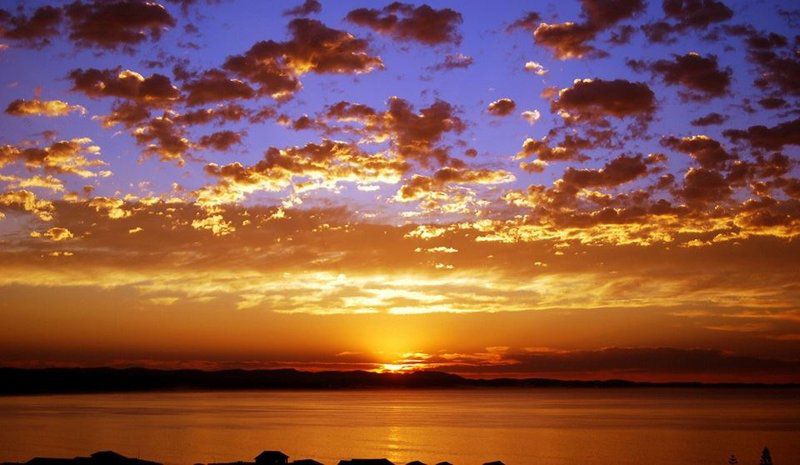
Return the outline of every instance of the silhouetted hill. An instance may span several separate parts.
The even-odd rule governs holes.
[[[228,370],[214,371],[192,370],[159,370],[140,368],[115,369],[111,368],[57,368],[35,369],[0,368],[0,395],[117,392],[156,391],[271,390],[284,389],[431,389],[454,388],[518,388],[551,387],[614,388],[631,387],[744,387],[799,388],[799,384],[770,385],[766,384],[645,383],[620,380],[576,381],[535,378],[523,379],[508,378],[486,379],[471,379],[452,374],[432,371],[421,371],[404,374],[378,373],[363,371],[351,371],[305,372],[292,369],[270,370]]]

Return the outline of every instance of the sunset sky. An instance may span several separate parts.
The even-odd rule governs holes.
[[[475,376],[731,381],[800,381],[800,10],[793,1],[698,0],[432,1],[426,4],[350,1],[129,0],[56,2],[0,0],[0,313],[0,366],[112,366],[401,370],[433,369]]]

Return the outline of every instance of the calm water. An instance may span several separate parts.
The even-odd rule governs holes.
[[[563,465],[663,465],[724,464],[729,453],[736,453],[742,465],[756,465],[761,448],[768,444],[777,465],[800,465],[800,391],[686,390],[575,390],[549,389],[541,390],[286,392],[132,394],[0,398],[0,460],[26,460],[36,455],[73,456],[106,449],[172,464],[248,459],[265,449],[281,449],[293,458],[317,458],[327,464],[349,457],[387,457],[400,464],[416,458],[432,464],[446,459],[458,465],[478,464],[499,458],[508,464]]]

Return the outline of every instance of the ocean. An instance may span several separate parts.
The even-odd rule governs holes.
[[[0,461],[24,461],[36,456],[72,457],[106,449],[171,465],[253,459],[261,450],[282,450],[292,459],[313,458],[330,465],[344,458],[385,457],[400,465],[417,459],[430,464],[446,460],[456,465],[480,464],[497,459],[511,465],[725,465],[730,454],[736,454],[741,465],[757,465],[762,447],[769,446],[776,465],[800,464],[800,390],[701,389],[575,389],[528,389],[215,392],[145,393],[0,397]]]

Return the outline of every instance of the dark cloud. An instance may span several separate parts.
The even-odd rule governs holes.
[[[109,127],[119,124],[129,128],[147,119],[151,116],[151,112],[149,106],[133,101],[128,101],[120,100],[114,102],[111,109],[111,113],[100,118],[104,126]]]
[[[298,18],[289,22],[290,40],[283,42],[269,40],[256,43],[246,53],[229,57],[224,64],[225,69],[240,77],[258,85],[260,93],[277,98],[286,98],[295,93],[301,86],[299,79],[301,75],[311,72],[322,74],[354,74],[363,73],[382,68],[383,64],[379,57],[369,55],[367,42],[356,38],[346,32],[329,28],[317,20]]]
[[[705,135],[679,138],[671,136],[662,139],[661,143],[665,146],[689,155],[698,162],[702,168],[718,170],[724,168],[727,163],[735,158],[725,150],[719,142]]]
[[[669,43],[674,42],[676,33],[690,29],[703,30],[713,24],[726,21],[734,16],[732,10],[723,3],[715,0],[663,0],[662,6],[666,19],[643,25],[642,29],[650,41],[658,43]]]
[[[296,7],[287,10],[282,13],[286,16],[307,16],[313,14],[322,12],[322,7],[321,3],[317,0],[304,0],[304,2]]]
[[[449,133],[459,134],[465,130],[466,125],[457,114],[455,107],[447,102],[439,100],[416,112],[410,102],[397,97],[391,97],[387,103],[387,111],[380,112],[366,105],[347,102],[340,102],[329,107],[323,118],[333,122],[350,123],[357,123],[359,128],[339,127],[331,129],[347,132],[352,132],[369,140],[381,141],[388,139],[397,153],[405,159],[415,161],[424,166],[429,166],[434,162],[440,165],[459,162],[450,156],[448,148],[441,145],[443,137]]]
[[[255,92],[248,84],[238,80],[229,78],[222,70],[210,70],[205,72],[197,78],[189,81],[184,84],[181,88],[187,93],[186,102],[190,105],[198,105],[236,99],[249,99],[255,96]]]
[[[776,33],[759,32],[748,26],[732,26],[725,29],[729,34],[743,36],[745,37],[749,59],[757,66],[759,73],[754,83],[761,90],[777,92],[772,97],[781,96],[788,94],[796,97],[800,95],[800,82],[797,78],[800,73],[800,59],[796,52],[796,44],[793,46],[786,37]]]
[[[684,176],[684,183],[679,195],[689,203],[700,204],[719,202],[728,199],[733,192],[725,178],[717,171],[704,168],[690,168]]]
[[[645,8],[645,4],[643,0],[582,0],[581,3],[583,14],[586,18],[586,22],[601,30],[613,25],[621,21],[632,17],[642,12]]]
[[[789,104],[785,99],[778,97],[767,97],[759,100],[758,102],[763,108],[768,109],[778,109],[787,107]]]
[[[751,126],[744,130],[730,129],[723,132],[724,135],[735,142],[742,140],[750,144],[753,148],[757,148],[769,150],[779,150],[788,145],[800,145],[800,118],[794,120],[784,122],[772,127],[761,125]]]
[[[488,105],[487,110],[489,113],[495,116],[506,116],[512,113],[516,108],[516,103],[511,99],[507,98],[503,98],[492,102]]]
[[[529,12],[519,19],[515,21],[507,27],[507,31],[510,32],[516,29],[522,29],[528,31],[532,33],[534,31],[541,21],[541,15],[537,12]]]
[[[161,161],[174,162],[181,166],[185,163],[185,157],[191,148],[191,144],[186,137],[185,128],[175,122],[173,118],[165,114],[165,115],[148,120],[145,124],[138,127],[132,132],[137,143],[145,147],[143,155],[156,157]]]
[[[581,0],[583,22],[569,22],[550,24],[542,22],[533,29],[533,24],[538,21],[538,16],[529,15],[512,24],[511,28],[522,28],[533,32],[534,39],[537,44],[548,47],[558,59],[580,58],[586,56],[602,57],[607,55],[607,52],[595,48],[590,42],[594,41],[598,35],[621,21],[631,18],[642,12],[645,6],[643,0]],[[616,38],[612,37],[612,42],[623,43],[627,42],[633,30],[627,27],[616,34]]]
[[[189,111],[178,116],[175,120],[187,125],[199,125],[212,123],[221,124],[227,122],[237,122],[250,117],[255,117],[258,112],[254,112],[238,104],[233,103],[229,104],[222,104],[212,108],[200,109]]]
[[[439,369],[457,373],[512,373],[535,377],[587,378],[592,379],[613,377],[622,379],[697,380],[743,379],[761,380],[764,375],[794,377],[800,367],[800,361],[743,356],[712,349],[687,349],[664,347],[635,347],[625,348],[614,347],[596,350],[560,351],[521,351],[509,350],[495,351],[490,355],[452,354],[445,358],[433,357],[424,363],[440,363]]]
[[[398,40],[405,41],[415,41],[429,45],[437,45],[447,43],[460,43],[461,37],[457,29],[462,20],[461,14],[449,8],[437,10],[427,5],[415,6],[398,2],[394,2],[381,9],[361,8],[350,11],[345,18],[355,24],[369,28],[379,33],[388,35]]]
[[[61,9],[53,6],[43,6],[36,9],[29,17],[23,14],[13,15],[5,10],[0,9],[0,37],[17,41],[34,47],[38,47],[46,45],[50,43],[51,38],[59,34],[59,26],[62,20],[63,15]]]
[[[729,90],[732,73],[731,68],[720,68],[717,61],[717,57],[713,55],[703,56],[693,52],[685,55],[674,55],[674,60],[660,60],[650,63],[632,60],[627,62],[634,70],[641,71],[646,69],[657,75],[667,84],[683,86],[687,91],[680,93],[685,100],[696,100],[701,101],[725,95]]]
[[[689,123],[694,126],[698,126],[702,127],[715,125],[719,125],[723,123],[728,120],[728,116],[716,112],[712,112],[704,116],[694,119]]]
[[[201,148],[212,149],[219,151],[226,151],[235,145],[238,145],[242,143],[242,134],[228,130],[224,131],[220,131],[207,135],[201,137],[198,143]]]
[[[180,91],[173,85],[168,77],[161,74],[154,74],[146,78],[138,73],[128,70],[121,71],[121,68],[111,69],[77,69],[70,72],[68,77],[72,82],[72,90],[81,92],[90,97],[116,97],[131,100],[144,105],[161,107],[170,104],[180,99]]]
[[[92,1],[85,3],[79,0],[65,6],[66,15],[69,19],[69,37],[79,45],[113,50],[119,48],[130,50],[135,45],[147,39],[156,40],[160,38],[162,31],[175,26],[175,20],[166,9],[160,4],[143,0]]]
[[[562,89],[558,95],[558,99],[551,102],[551,109],[555,112],[560,112],[566,121],[579,122],[587,122],[591,124],[606,124],[606,117],[624,118],[629,117],[649,119],[656,109],[655,95],[645,83],[635,82],[619,79],[609,81],[600,79],[584,79],[575,81],[572,87]]]
[[[647,174],[647,166],[641,155],[631,156],[622,155],[608,162],[601,169],[576,169],[571,167],[566,170],[562,178],[563,182],[567,185],[578,189],[600,187],[614,187],[634,180]]]
[[[714,23],[725,21],[733,17],[733,11],[723,3],[715,0],[663,0],[662,7],[666,16],[671,19],[677,21],[676,27],[679,31],[687,28],[704,28]]]
[[[439,169],[431,176],[415,175],[400,188],[395,198],[400,201],[411,201],[424,199],[432,194],[436,194],[446,198],[446,186],[457,184],[498,184],[513,181],[514,177],[509,172],[501,170],[473,169],[462,167],[445,167]]]

